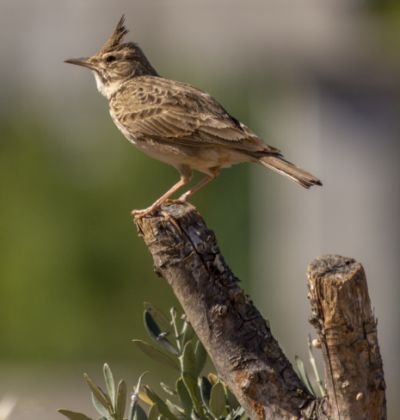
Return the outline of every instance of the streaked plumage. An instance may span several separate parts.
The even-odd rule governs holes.
[[[145,56],[142,50],[135,43],[123,43],[123,38],[127,32],[122,18],[111,36],[97,54],[85,59],[73,59],[65,61],[87,67],[94,71],[98,89],[109,101],[111,117],[126,138],[140,149],[152,157],[172,165],[179,171],[182,179],[147,209],[134,213],[142,217],[152,211],[190,181],[193,169],[204,173],[208,176],[179,198],[184,201],[192,194],[218,175],[220,169],[242,162],[252,162],[259,163],[287,176],[304,187],[308,188],[313,185],[321,185],[320,181],[312,175],[298,168],[283,158],[279,150],[262,142],[257,135],[231,115],[214,99],[208,94],[190,85],[160,77]]]

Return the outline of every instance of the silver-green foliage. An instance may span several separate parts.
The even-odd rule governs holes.
[[[171,309],[169,318],[151,304],[145,303],[144,322],[148,334],[151,339],[151,343],[141,340],[133,340],[134,344],[149,357],[177,371],[177,378],[173,386],[160,382],[164,395],[159,395],[147,385],[142,385],[143,373],[137,382],[130,396],[129,405],[126,384],[122,379],[116,386],[110,367],[105,363],[103,370],[106,391],[94,383],[87,374],[83,375],[91,391],[93,405],[100,416],[99,420],[183,420],[187,419],[226,420],[240,420],[247,419],[243,409],[239,404],[224,382],[211,372],[206,376],[202,375],[207,359],[207,354],[202,344],[197,338],[191,326],[183,316],[178,319],[177,313],[174,308]],[[58,411],[71,420],[93,420],[84,414],[62,409]]]
[[[310,364],[312,368],[314,376],[314,381],[310,380],[309,375],[305,367],[302,359],[295,354],[295,363],[294,367],[300,379],[306,387],[310,394],[317,398],[321,398],[325,396],[325,389],[323,381],[322,381],[319,373],[314,355],[312,342],[310,334],[308,337],[308,348],[309,358]]]

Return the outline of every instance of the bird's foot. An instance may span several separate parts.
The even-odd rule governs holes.
[[[147,208],[138,210],[133,210],[131,211],[131,215],[135,220],[139,220],[146,216],[150,215],[150,214],[159,209],[160,209],[163,204],[184,204],[188,205],[193,208],[195,207],[192,204],[187,201],[187,198],[192,194],[183,194],[182,196],[177,199],[167,199],[160,203],[155,203]]]
[[[157,203],[157,205],[153,205],[147,208],[138,210],[133,210],[131,211],[131,215],[135,220],[139,220],[148,215],[152,213],[160,207],[160,204]]]

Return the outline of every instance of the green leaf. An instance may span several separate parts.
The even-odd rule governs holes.
[[[100,415],[109,419],[111,414],[113,414],[105,407],[104,407],[94,394],[92,391],[91,396],[92,404],[96,410]]]
[[[169,352],[175,355],[179,355],[179,351],[174,347],[166,337],[166,333],[161,331],[159,327],[149,311],[146,310],[144,313],[144,324],[147,331],[150,336],[155,342],[159,344],[163,347]]]
[[[203,416],[204,414],[204,410],[202,404],[202,402],[199,389],[195,380],[192,375],[183,373],[185,374],[182,375],[184,383],[191,398],[193,403],[193,406],[195,410],[198,415]]]
[[[169,334],[171,333],[171,326],[170,322],[168,318],[164,313],[164,312],[152,304],[148,302],[145,302],[144,305],[145,310],[149,312],[152,316],[159,326],[161,326],[161,330]]]
[[[182,405],[184,410],[185,416],[190,417],[192,411],[193,405],[193,403],[191,397],[183,380],[181,376],[177,381],[176,384],[176,389]]]
[[[182,341],[183,345],[184,345],[195,337],[195,333],[191,325],[188,321],[185,320],[183,325],[182,330],[180,335],[182,336]]]
[[[134,392],[131,396],[130,411],[129,416],[129,420],[133,420],[135,416],[135,414],[137,418],[138,416],[143,417],[142,415],[142,411],[144,411],[139,407],[138,400],[140,399],[142,400],[147,399],[148,404],[151,405],[154,403],[148,398],[146,394],[144,394],[140,391],[142,379],[147,373],[147,371],[141,374],[134,388]],[[146,414],[145,417],[146,419]]]
[[[163,352],[153,346],[142,340],[132,340],[135,345],[143,352],[151,358],[168,366],[180,372],[179,361],[170,355]]]
[[[176,343],[177,349],[178,347],[179,352],[181,352],[183,347],[182,340],[182,334],[180,334],[178,330],[177,319],[177,314],[176,310],[173,306],[171,309],[170,307],[171,325],[173,329],[174,335],[174,336]]]
[[[156,404],[155,404],[153,405],[152,405],[149,411],[148,416],[148,420],[158,420],[159,412],[158,408]]]
[[[194,351],[192,342],[190,341],[185,344],[182,355],[180,357],[182,376],[184,383],[191,398],[193,402],[193,405],[197,414],[201,415],[205,414],[201,402],[201,398],[198,386],[197,386],[196,363]]]
[[[107,390],[109,396],[113,406],[115,409],[115,400],[116,396],[115,391],[115,384],[112,372],[108,364],[106,362],[103,366],[103,373]]]
[[[162,382],[160,382],[160,385],[163,390],[168,394],[172,396],[174,396],[176,395],[176,391],[174,389]]]
[[[311,384],[309,378],[305,369],[303,361],[296,355],[295,357],[296,369],[299,376],[302,381],[307,388],[310,393],[310,394],[315,396],[312,385]]]
[[[117,420],[123,420],[126,406],[127,394],[127,388],[126,384],[124,380],[121,380],[118,385],[117,390],[117,394],[115,408],[115,413],[117,417]]]
[[[152,316],[149,311],[145,310],[144,313],[144,324],[150,336],[151,336],[157,340],[158,338],[162,333],[162,332],[156,322]]]
[[[149,406],[153,405],[153,402],[148,398],[147,394],[142,391],[141,390],[138,394],[139,400],[143,402],[144,403]]]
[[[223,384],[225,392],[226,399],[227,403],[231,410],[234,410],[241,406],[240,405],[235,396],[230,390],[226,384]]]
[[[243,407],[239,406],[236,410],[233,410],[230,414],[232,420],[249,420],[249,417],[246,416],[245,411]],[[227,420],[227,419],[228,418],[224,419]]]
[[[196,366],[195,369],[195,376],[199,376],[201,373],[205,365],[207,358],[207,353],[203,345],[199,339],[196,344],[195,350],[194,353]]]
[[[161,335],[157,341],[161,346],[169,352],[175,355],[176,356],[178,356],[180,353],[174,345],[166,338],[162,336]]]
[[[212,386],[209,406],[212,413],[217,417],[219,417],[223,416],[227,414],[226,409],[226,404],[224,387],[221,382],[219,382]]]
[[[66,409],[59,409],[58,412],[66,417],[71,420],[92,420],[92,419],[85,415],[85,414],[68,410]]]
[[[84,378],[92,392],[97,401],[110,413],[114,412],[113,411],[113,407],[111,402],[109,398],[100,387],[95,384],[89,376],[85,373]]]
[[[171,412],[166,404],[156,393],[149,388],[149,387],[145,386],[145,389],[148,396],[157,406],[160,413],[163,416],[170,420],[176,420],[176,418]]]
[[[210,398],[212,385],[206,377],[199,378],[200,385],[199,383],[200,392],[203,403],[207,406],[209,405]]]
[[[140,390],[141,384],[143,377],[149,372],[147,371],[146,371],[142,373],[138,379],[138,380],[135,387],[134,388],[134,394],[136,398],[140,393]]]
[[[131,413],[130,414],[129,420],[147,420],[147,416],[145,412],[142,407],[138,404],[136,404],[133,408]]]
[[[245,409],[242,407],[241,407],[237,409],[235,413],[235,418],[246,419],[248,419],[247,415],[246,417]]]
[[[315,382],[316,386],[313,386],[314,394],[317,398],[321,398],[325,396],[325,391],[323,383],[320,376],[314,355],[313,346],[311,336],[309,333],[308,338],[308,347],[309,357],[310,363],[314,373]]]
[[[185,344],[185,345],[181,356],[179,357],[181,365],[181,370],[183,374],[191,375],[193,378],[197,378],[196,371],[196,362],[193,345],[191,341],[190,341]]]
[[[167,399],[166,402],[166,404],[168,408],[173,415],[180,420],[185,420],[186,418],[184,414],[184,410],[180,407],[173,403]]]

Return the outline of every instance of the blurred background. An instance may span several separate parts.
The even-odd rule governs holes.
[[[396,395],[400,386],[399,351],[399,307],[400,171],[398,161],[400,149],[400,3],[396,0],[261,0],[212,0],[192,1],[176,0],[116,1],[95,0],[59,2],[48,0],[1,0],[0,5],[0,357],[0,398],[17,401],[11,420],[62,418],[55,410],[60,406],[94,415],[82,376],[84,370],[97,379],[105,360],[132,385],[141,371],[151,370],[147,380],[157,382],[169,374],[142,356],[129,340],[145,336],[142,324],[143,301],[149,301],[166,310],[176,302],[165,282],[153,274],[151,260],[129,217],[130,210],[147,206],[178,179],[175,170],[143,155],[125,140],[109,118],[106,100],[97,93],[91,72],[62,63],[67,58],[89,55],[97,51],[110,34],[122,13],[126,13],[130,39],[139,43],[161,75],[196,85],[214,95],[232,114],[255,130],[265,141],[283,150],[287,158],[322,178],[325,187],[307,191],[261,167],[242,165],[222,172],[221,176],[192,200],[216,234],[226,259],[271,325],[273,332],[292,361],[295,353],[307,360],[307,333],[314,334],[307,320],[309,316],[305,271],[311,259],[329,252],[354,257],[363,263],[367,273],[371,298],[375,309],[386,378],[389,418],[400,417],[400,402]]]

